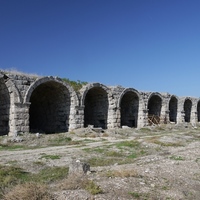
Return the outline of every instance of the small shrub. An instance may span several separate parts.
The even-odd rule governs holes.
[[[93,182],[95,181],[89,180],[85,182],[85,186],[84,189],[85,189],[90,193],[93,195],[99,194],[103,193],[102,188],[101,190],[100,186],[97,185]]]
[[[4,195],[4,200],[52,200],[54,199],[52,194],[50,194],[49,190],[48,192],[48,188],[44,185],[36,183],[32,183],[28,182],[30,183],[26,183],[15,186],[11,191]]]
[[[17,160],[11,160],[6,163],[9,165],[15,165],[16,166],[18,162]]]
[[[115,151],[111,150],[113,151],[108,151],[104,154],[107,156],[112,157],[122,157],[125,155],[123,153]]]
[[[75,91],[79,91],[83,86],[87,84],[87,82],[78,80],[77,81],[73,81],[67,78],[63,78],[62,80],[67,83],[71,85]]]
[[[69,169],[68,167],[49,167],[42,169],[39,173],[35,174],[32,174],[32,177],[31,175],[30,180],[35,181],[33,182],[48,183],[61,179],[62,179],[66,177],[67,177]]]
[[[104,133],[103,132],[102,137],[108,137],[110,135],[108,133]]]
[[[41,161],[36,161],[32,163],[35,165],[42,166],[46,165],[45,164],[45,163]]]
[[[104,153],[106,150],[107,149],[96,147],[98,148],[92,148],[91,150],[94,152],[100,153]]]
[[[179,156],[174,156],[174,155],[170,157],[170,159],[175,160],[180,160],[178,161],[185,160],[183,157]]]
[[[68,190],[85,189],[86,190],[93,195],[99,194],[103,192],[101,188],[99,187],[101,186],[96,185],[94,182],[94,181],[88,179],[87,176],[73,176],[71,175],[61,183],[61,188],[65,190],[67,189]]]
[[[118,158],[114,157],[116,158],[108,158],[104,157],[106,158],[94,157],[92,158],[91,158],[87,161],[90,165],[90,166],[94,167],[101,166],[107,166],[112,165],[116,163],[117,163],[123,159]]]
[[[129,194],[133,197],[137,199],[139,199],[141,195],[137,192],[129,192]]]
[[[57,138],[50,139],[49,142],[50,142],[55,145],[57,145],[67,143],[73,140],[69,137],[67,137],[62,135]]]
[[[133,158],[131,159],[137,158],[137,154],[135,153],[130,153],[132,154],[128,155],[128,158]]]
[[[80,141],[73,141],[72,138],[68,137],[65,136],[65,135],[61,135],[56,138],[50,139],[49,138],[49,143],[51,144],[48,144],[52,146],[67,145],[65,144],[70,145],[76,145],[80,144]]]
[[[95,148],[84,148],[83,150],[88,153],[92,153],[93,152],[102,154],[107,152],[107,149],[108,147],[103,148],[105,147],[102,148],[98,147]]]
[[[137,171],[128,169],[123,169],[125,170],[112,170],[112,171],[110,170],[105,173],[103,175],[105,174],[106,177],[112,177],[110,178],[119,177],[123,178],[128,177],[138,177],[138,175]]]
[[[21,169],[22,168],[10,166],[0,166],[0,188],[2,189],[10,186],[17,183],[20,180],[25,180],[27,178],[29,174]]]
[[[66,177],[67,177],[69,168],[65,167],[51,167],[53,168],[48,167],[43,169],[38,173],[36,174],[32,174],[24,171],[20,168],[11,166],[1,166],[0,164],[0,200],[2,196],[6,189],[13,187],[14,185],[21,184],[26,182],[44,183],[48,183],[62,179]]]
[[[0,144],[0,150],[7,150],[11,151],[14,150],[19,150],[24,149],[26,148],[22,145],[18,145],[10,143],[8,144]]]
[[[56,159],[60,159],[61,156],[57,155],[48,155],[44,153],[45,154],[41,154],[43,155],[38,159],[42,159],[45,158],[46,159],[50,159],[55,160]]]
[[[165,190],[169,190],[170,189],[169,186],[162,186],[162,189]]]
[[[147,200],[152,199],[152,198],[151,197],[150,199],[150,194],[148,193],[144,193],[133,191],[135,192],[129,192],[129,196],[130,195],[134,198],[132,199],[136,199]],[[154,199],[158,199],[157,198],[153,198]]]
[[[151,132],[151,129],[147,127],[144,127],[140,129],[138,130],[145,133],[150,132]]]
[[[88,139],[84,139],[83,141],[82,139],[82,142],[87,143],[93,142],[97,142],[97,140]]]
[[[116,146],[120,148],[121,147],[137,148],[141,145],[140,144],[138,141],[133,140],[129,141],[123,141],[116,144]]]

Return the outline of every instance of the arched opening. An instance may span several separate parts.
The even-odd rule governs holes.
[[[175,122],[176,124],[177,120],[177,115],[178,101],[176,97],[172,96],[169,103],[169,119],[171,122]]]
[[[5,84],[4,79],[0,79],[0,135],[7,135],[9,132],[9,120],[10,104],[10,97],[8,89],[6,85]]]
[[[108,107],[108,96],[106,91],[100,87],[94,87],[87,92],[84,103],[85,106],[84,111],[84,127],[86,127],[89,125],[94,125],[94,127],[100,127],[104,129],[108,128],[107,127],[107,123]]]
[[[50,81],[43,83],[36,87],[36,88],[32,93],[30,99],[31,104],[30,107],[29,113],[30,119],[30,131],[33,132],[39,132],[37,131],[48,133],[64,132],[68,131],[69,122],[70,106],[70,95],[68,89],[63,85],[57,82],[53,81]]]
[[[160,96],[156,95],[152,95],[149,100],[148,103],[148,116],[149,124],[159,124],[160,122],[160,117],[162,104],[162,100]]]
[[[139,98],[137,94],[131,91],[127,91],[123,96],[121,100],[121,106],[120,104],[121,110],[121,126],[125,126],[123,125],[130,127],[137,127],[138,114],[139,102]]]
[[[184,103],[184,107],[185,117],[185,122],[190,122],[191,114],[192,105],[192,101],[190,99],[186,99]]]
[[[198,101],[197,108],[197,119],[199,123],[200,121],[200,101]]]

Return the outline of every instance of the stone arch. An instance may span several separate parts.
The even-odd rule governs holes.
[[[10,94],[11,100],[11,104],[14,105],[16,103],[22,103],[22,98],[20,93],[18,89],[14,83],[12,82],[13,81],[9,79],[9,81],[8,79],[5,83],[7,87]]]
[[[31,132],[39,132],[37,131],[48,133],[65,132],[69,130],[70,116],[71,104],[74,103],[75,99],[70,99],[75,96],[72,94],[74,93],[73,89],[68,85],[57,79],[52,77],[43,77],[45,78],[40,78],[35,81],[30,87],[27,92],[25,96],[25,103],[30,102],[29,115],[29,128]]]
[[[178,98],[176,96],[172,95],[169,101],[169,121],[171,122],[175,122],[176,124],[177,120],[178,105]]]
[[[86,127],[89,125],[94,125],[94,127],[100,127],[104,129],[108,128],[107,127],[108,114],[109,102],[108,97],[109,93],[109,89],[105,86],[99,83],[95,83],[91,84],[88,84],[82,88],[82,95],[81,104],[84,105],[84,127]]]
[[[15,126],[15,122],[14,124],[15,118],[15,104],[20,103],[21,103],[22,99],[20,94],[19,91],[16,86],[13,82],[8,76],[1,72],[0,75],[0,135],[9,135],[10,132],[14,130]]]
[[[130,88],[126,88],[122,93],[119,98],[118,105],[119,109],[120,107],[121,121],[121,126],[125,126],[123,125],[130,127],[137,127],[138,121],[139,103],[140,96],[137,90]]]
[[[160,123],[161,112],[162,104],[162,98],[161,94],[157,93],[151,93],[151,94],[148,99],[148,117],[150,125],[152,123],[156,124]]]
[[[186,98],[184,102],[183,108],[185,113],[185,118],[184,116],[185,122],[190,122],[191,121],[191,117],[192,105],[192,100],[188,98]]]
[[[198,100],[197,105],[197,121],[200,122],[200,100]]]
[[[17,108],[22,102],[22,98],[20,93],[18,89],[11,79],[10,79],[7,77],[5,81],[6,86],[10,95],[10,105],[8,106],[9,112],[9,119],[8,127],[9,125],[8,131],[9,129],[8,135],[13,135],[13,133],[17,130],[18,120],[16,120],[17,112]]]

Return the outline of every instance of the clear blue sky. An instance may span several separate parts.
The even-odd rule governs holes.
[[[130,87],[144,91],[166,92],[180,96],[200,96],[200,0],[0,0],[0,69],[9,69],[13,68],[19,71],[30,73],[34,73],[45,76],[49,75],[90,82],[99,82],[106,85],[121,85],[125,87]]]

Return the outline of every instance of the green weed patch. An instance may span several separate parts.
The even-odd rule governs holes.
[[[49,155],[44,153],[44,155],[43,153],[39,159],[44,159],[42,158],[47,159],[53,159],[51,160],[59,159],[62,157],[58,155]]]
[[[125,147],[133,148],[137,148],[141,145],[140,144],[138,141],[132,140],[130,141],[123,141],[116,144],[116,145],[118,148]]]

